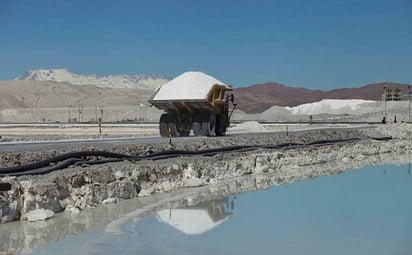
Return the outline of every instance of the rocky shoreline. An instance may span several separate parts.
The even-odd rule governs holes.
[[[183,188],[203,186],[212,188],[234,178],[241,177],[253,182],[257,189],[266,188],[281,183],[288,183],[317,176],[338,173],[365,165],[380,164],[384,155],[409,158],[412,153],[412,144],[409,139],[411,127],[407,125],[396,131],[389,127],[369,127],[361,129],[319,130],[287,134],[255,134],[246,136],[205,139],[194,143],[189,140],[173,145],[174,149],[189,149],[212,148],[231,145],[254,144],[273,144],[285,142],[294,142],[307,143],[312,141],[360,138],[358,142],[346,142],[317,146],[308,146],[289,149],[261,149],[254,151],[222,154],[210,157],[204,156],[184,157],[155,161],[148,160],[136,162],[126,160],[121,162],[87,166],[79,166],[38,176],[5,177],[0,179],[0,182],[12,183],[12,190],[0,193],[0,223],[18,220],[30,220],[31,214],[40,209],[54,213],[65,211],[78,212],[83,209],[107,203],[113,203],[121,200],[167,192],[172,192]],[[61,153],[63,151],[38,151],[40,152],[20,153],[17,162],[14,152],[5,153],[2,157],[9,160],[2,161],[3,165],[17,165],[29,162],[34,158],[40,159]],[[105,148],[116,152],[139,155],[148,151],[157,151],[170,149],[169,145],[161,144],[148,144],[144,145],[130,145]],[[393,140],[380,141],[369,138],[386,136],[396,134]],[[79,150],[100,148],[77,148]]]

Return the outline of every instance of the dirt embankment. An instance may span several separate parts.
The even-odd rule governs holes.
[[[101,150],[134,156],[145,154],[152,152],[165,151],[174,149],[177,150],[196,150],[217,148],[229,146],[248,145],[269,145],[285,143],[309,143],[314,141],[358,138],[366,138],[369,136],[383,136],[372,128],[364,129],[348,129],[326,130],[314,130],[308,131],[290,132],[286,136],[286,132],[282,132],[269,134],[245,134],[238,136],[233,136],[206,138],[194,141],[189,140],[174,142],[172,146],[168,144],[168,139],[164,139],[164,143],[152,143],[132,145],[117,145],[109,147],[80,147],[67,149],[31,151],[27,152],[3,152],[1,155],[0,167],[16,166],[50,158],[65,153],[78,151],[95,150]]]

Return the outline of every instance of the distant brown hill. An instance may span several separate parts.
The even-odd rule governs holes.
[[[404,84],[387,82],[382,82],[380,83],[370,84],[357,88],[347,88],[335,89],[327,91],[317,90],[313,90],[302,88],[287,87],[287,86],[277,83],[269,83],[253,85],[249,87],[239,88],[235,89],[234,92],[236,98],[237,108],[247,113],[259,113],[264,111],[275,105],[278,106],[295,106],[306,103],[310,103],[319,101],[323,99],[354,99],[377,100],[381,99],[385,87],[396,87],[404,90],[404,93],[408,93],[408,84]]]

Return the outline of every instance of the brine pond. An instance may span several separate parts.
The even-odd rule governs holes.
[[[335,175],[319,177],[298,182],[276,186],[269,189],[233,194],[208,201],[203,201],[187,207],[161,208],[136,218],[132,216],[116,219],[111,222],[82,233],[72,234],[48,244],[29,250],[35,254],[207,254],[335,254],[368,254],[379,255],[412,254],[412,185],[411,164],[404,165],[385,165],[368,167]],[[119,202],[117,206],[123,206],[135,200]],[[57,236],[60,228],[56,228],[50,235]],[[60,229],[66,229],[65,225],[61,224]],[[102,210],[98,207],[91,210]],[[101,216],[95,215],[96,220]]]

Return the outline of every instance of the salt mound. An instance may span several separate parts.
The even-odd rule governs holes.
[[[281,121],[290,120],[291,118],[292,112],[284,107],[276,106],[272,106],[271,108],[267,110],[260,114],[260,120],[271,121]]]
[[[298,106],[292,107],[284,107],[291,111],[295,115],[304,115],[325,114],[345,114],[358,111],[361,108],[366,104],[376,103],[371,100],[353,99],[325,99],[319,102],[303,104]]]
[[[255,121],[247,121],[230,128],[231,131],[242,132],[262,132],[266,131],[266,128],[262,126],[262,125]]]
[[[163,85],[158,89],[157,93],[152,100],[202,100],[206,99],[209,92],[214,85],[218,85],[225,86],[229,89],[231,87],[227,85],[211,76],[208,75],[201,72],[192,72],[186,72],[178,76],[167,83]]]

